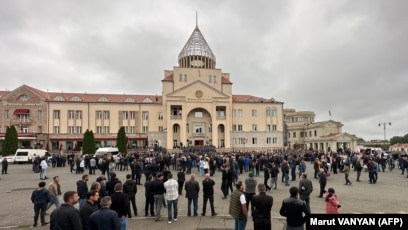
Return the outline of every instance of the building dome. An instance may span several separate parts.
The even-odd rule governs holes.
[[[189,39],[181,51],[178,57],[179,66],[183,68],[204,68],[215,69],[216,59],[211,49],[208,45],[206,41],[198,27],[196,27],[191,35]]]

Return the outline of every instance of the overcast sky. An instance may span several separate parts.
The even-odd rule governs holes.
[[[61,92],[115,93],[161,95],[161,82],[165,71],[177,66],[178,55],[196,26],[196,11],[198,11],[198,25],[217,59],[217,68],[231,75],[234,94],[246,94],[283,101],[285,108],[294,108],[299,111],[315,111],[317,121],[329,120],[329,109],[332,114],[331,119],[344,123],[343,131],[368,140],[384,138],[383,126],[377,126],[381,122],[392,122],[391,126],[386,126],[386,138],[408,134],[408,1],[356,0],[270,1],[240,1],[236,0],[178,1],[159,0],[119,1],[102,0],[72,1],[39,0],[29,1],[3,0],[0,5],[0,90],[12,90],[24,84],[46,91]]]

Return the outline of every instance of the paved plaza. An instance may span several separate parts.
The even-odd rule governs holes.
[[[353,184],[349,186],[344,185],[344,174],[331,175],[328,179],[326,188],[333,187],[336,191],[339,200],[342,205],[340,213],[408,213],[408,201],[405,197],[408,180],[405,175],[401,175],[401,170],[387,171],[385,173],[379,172],[377,184],[368,184],[368,174],[363,172],[361,178],[361,182],[357,182],[355,172],[351,171],[350,178]],[[20,165],[9,164],[9,175],[0,175],[0,191],[2,195],[0,214],[0,229],[32,228],[33,220],[33,206],[30,201],[31,191],[37,187],[39,181],[39,174],[33,173],[31,165],[25,164]],[[187,199],[183,196],[179,197],[178,206],[179,220],[170,224],[165,221],[155,222],[153,218],[144,216],[144,209],[145,199],[143,186],[138,186],[137,198],[138,216],[129,220],[129,229],[175,229],[233,229],[234,220],[228,215],[229,199],[223,200],[221,189],[221,173],[217,172],[213,178],[215,182],[215,209],[219,216],[213,217],[208,216],[187,217]],[[274,202],[272,209],[272,229],[282,229],[286,220],[279,215],[279,210],[283,199],[289,196],[289,187],[280,182],[280,175],[277,189],[267,193],[273,196]],[[69,190],[76,190],[76,181],[80,180],[82,175],[69,172],[69,167],[63,168],[48,168],[47,176],[51,178],[56,175],[60,176],[60,181],[62,192]],[[311,207],[312,213],[325,213],[324,199],[316,197],[319,191],[318,180],[313,178],[313,164],[307,163],[308,178],[313,182],[314,191],[311,195]],[[127,171],[116,171],[119,178],[124,183]],[[98,174],[89,176],[88,186],[97,179]],[[167,220],[167,208],[162,208],[161,212],[163,219]],[[246,229],[253,229],[253,222],[249,217]],[[256,178],[258,183],[263,183],[263,171]],[[202,191],[199,196],[199,214],[202,209]],[[295,181],[291,181],[291,186],[298,186],[299,178]],[[249,173],[244,173],[238,178],[243,181]],[[36,229],[49,229],[49,225],[44,227],[36,227]],[[201,186],[202,177],[197,176]],[[198,174],[196,167],[192,172]],[[45,221],[50,221],[48,214]],[[190,179],[188,174],[185,179]],[[52,180],[48,179],[47,185]],[[142,182],[146,181],[143,176]],[[53,212],[49,209],[48,213]]]

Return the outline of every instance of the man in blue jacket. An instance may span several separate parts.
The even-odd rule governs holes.
[[[38,183],[38,188],[33,191],[31,196],[31,200],[34,205],[34,211],[35,213],[34,218],[34,222],[33,227],[36,227],[39,215],[40,215],[41,221],[41,226],[48,224],[45,220],[45,213],[47,206],[51,199],[51,197],[48,191],[45,187],[46,183],[42,181]]]

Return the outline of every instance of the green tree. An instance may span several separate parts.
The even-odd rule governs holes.
[[[117,147],[119,151],[120,152],[124,155],[128,154],[127,153],[127,139],[126,135],[125,128],[122,126],[119,130],[117,134],[117,137],[116,141]]]
[[[3,143],[3,150],[2,155],[5,156],[14,154],[18,148],[18,135],[15,126],[10,126],[12,127],[7,127],[5,137],[5,139]]]
[[[395,136],[391,138],[390,141],[390,145],[393,145],[399,143],[408,143],[408,142],[404,142],[404,138],[400,136]]]
[[[91,155],[95,153],[96,149],[94,135],[92,130],[89,130],[87,129],[84,134],[83,139],[82,154],[91,154]]]

